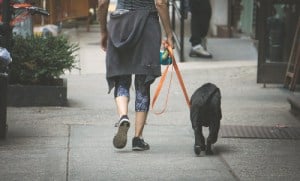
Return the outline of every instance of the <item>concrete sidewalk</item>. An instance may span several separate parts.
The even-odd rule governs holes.
[[[8,107],[8,136],[6,140],[0,142],[0,180],[97,180],[214,180],[218,181],[247,180],[296,180],[300,180],[300,139],[265,139],[223,138],[222,134],[214,147],[215,155],[196,157],[193,152],[193,134],[189,118],[189,112],[175,75],[171,88],[167,111],[160,116],[150,113],[144,135],[145,139],[150,145],[150,150],[143,152],[131,152],[131,141],[134,129],[130,128],[127,146],[121,150],[113,149],[112,140],[116,130],[113,126],[118,119],[112,93],[107,95],[107,87],[105,77],[105,53],[100,51],[98,26],[91,26],[91,32],[85,32],[85,28],[67,30],[72,41],[79,43],[81,48],[79,54],[81,71],[73,71],[64,75],[68,80],[68,93],[69,107]],[[244,39],[209,39],[209,47],[213,52],[214,60],[195,59],[188,58],[186,62],[179,64],[189,95],[197,88],[205,82],[212,82],[218,85],[222,92],[222,108],[223,114],[222,125],[237,126],[235,125],[276,127],[278,125],[286,127],[300,127],[299,121],[289,112],[290,107],[286,100],[290,92],[276,85],[268,85],[264,89],[262,85],[256,84],[256,52],[250,40]],[[156,110],[160,109],[167,91],[163,89]],[[133,108],[135,102],[131,100],[129,116],[133,124],[134,115]],[[153,92],[156,87],[158,80],[152,85]],[[186,43],[187,51],[189,45]]]

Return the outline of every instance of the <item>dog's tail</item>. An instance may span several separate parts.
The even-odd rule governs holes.
[[[215,88],[207,98],[208,99],[206,99],[204,104],[207,104],[207,101],[208,103],[217,92],[220,92],[220,89],[217,87],[215,87]]]
[[[195,92],[192,96],[190,101],[193,106],[194,102],[196,104],[199,106],[203,106],[207,104],[217,92],[220,92],[220,89],[215,85],[211,83],[206,83],[197,90]]]

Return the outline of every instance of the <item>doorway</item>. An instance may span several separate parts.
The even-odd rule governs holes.
[[[256,31],[259,42],[258,55],[257,83],[270,84],[283,84],[286,72],[287,66],[295,32],[297,21],[299,14],[300,2],[297,0],[288,0],[284,1],[280,0],[257,0],[257,27]]]

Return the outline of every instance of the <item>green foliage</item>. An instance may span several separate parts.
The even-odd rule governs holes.
[[[13,47],[11,52],[12,58],[12,62],[10,66],[10,84],[51,84],[51,81],[58,78],[63,75],[65,70],[69,70],[76,68],[75,63],[76,57],[75,53],[80,47],[76,44],[70,44],[66,37],[60,36],[55,37],[53,36],[48,36],[44,37],[40,36],[32,36],[24,37],[17,35],[14,38],[14,42]]]

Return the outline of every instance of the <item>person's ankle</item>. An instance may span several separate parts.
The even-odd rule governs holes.
[[[129,120],[128,116],[129,115],[125,114],[120,116],[120,120],[124,119],[128,119]]]

